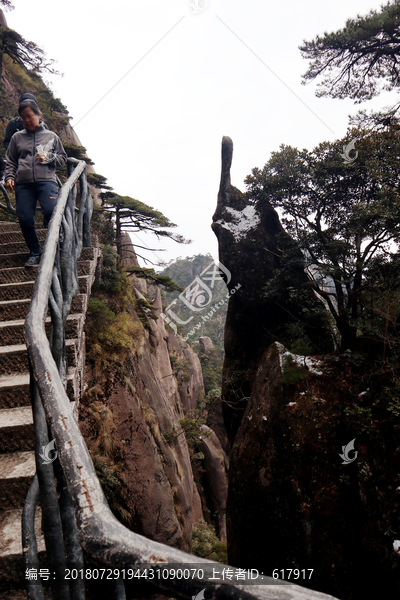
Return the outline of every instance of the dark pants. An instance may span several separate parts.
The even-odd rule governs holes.
[[[50,182],[42,181],[40,182],[22,184],[18,184],[15,189],[16,195],[16,212],[23,235],[31,255],[41,255],[41,249],[35,227],[35,218],[37,201],[39,201],[43,214],[43,226],[47,227],[56,203],[58,191],[56,182]]]

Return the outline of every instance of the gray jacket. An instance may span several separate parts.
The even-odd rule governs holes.
[[[5,180],[10,179],[14,179],[16,184],[29,183],[40,181],[51,181],[56,182],[56,176],[55,172],[56,166],[62,167],[67,162],[67,156],[60,140],[56,134],[48,130],[41,124],[32,132],[25,129],[14,134],[12,138],[6,154],[6,161]],[[45,164],[40,163],[36,157],[38,145],[43,145],[51,141],[53,140],[52,152],[56,153],[53,161]]]

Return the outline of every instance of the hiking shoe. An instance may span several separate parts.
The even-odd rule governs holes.
[[[27,268],[35,267],[39,266],[40,260],[40,255],[31,255],[28,259],[24,266]]]

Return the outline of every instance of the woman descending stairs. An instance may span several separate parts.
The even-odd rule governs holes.
[[[23,334],[23,328],[33,289],[37,268],[23,268],[29,255],[18,224],[0,221],[0,583],[0,597],[12,600],[25,597],[11,590],[25,586],[22,559],[21,526],[22,507],[29,487],[35,472],[34,439],[32,413],[30,403],[28,357]],[[98,247],[83,248],[78,267],[80,293],[74,298],[71,311],[67,321],[66,336],[67,355],[69,368],[67,393],[72,403],[80,400],[84,384],[85,354],[85,339],[83,329],[89,294],[94,279],[98,254]],[[39,554],[45,551],[44,542],[40,530],[40,507],[37,511],[36,522]],[[47,230],[37,229],[39,240],[44,240]],[[50,317],[45,323],[50,335]]]

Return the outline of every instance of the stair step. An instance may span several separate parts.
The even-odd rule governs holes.
[[[20,253],[26,253],[27,251],[27,247],[25,241],[10,243],[3,244],[0,244],[0,255],[2,255],[7,254],[5,255]],[[43,242],[41,245],[43,246]]]
[[[0,375],[11,375],[15,373],[20,373],[27,372],[29,369],[27,348],[25,344],[16,344],[18,345],[0,346]],[[77,339],[71,339],[66,341],[66,350],[68,365],[71,367],[75,366],[76,361]]]
[[[25,299],[0,301],[0,321],[11,321],[21,319],[25,319],[31,301],[30,297]],[[84,294],[78,294],[73,300],[71,306],[71,314],[80,313],[86,313],[87,296]]]
[[[25,341],[23,331],[25,320],[20,318],[19,320],[0,322],[0,346],[14,345],[19,344],[24,344]],[[66,339],[70,339],[75,338],[79,339],[81,335],[83,326],[83,314],[70,314],[68,317],[65,329]],[[47,336],[49,337],[51,329],[51,318],[48,316],[45,323]]]
[[[0,264],[1,268],[23,267],[29,256],[29,252],[25,246],[25,251],[23,252],[12,254],[0,254]],[[94,247],[88,248],[83,248],[81,254],[78,264],[82,260],[94,260]]]
[[[2,253],[1,248],[6,244],[25,243],[23,235],[20,229],[16,231],[0,232],[0,254]],[[36,229],[37,236],[40,241],[44,241],[47,233],[47,229]]]
[[[28,282],[34,280],[37,272],[37,268],[14,267],[9,268],[0,268],[0,284],[11,284],[15,283]],[[89,260],[83,260],[78,262],[78,276],[88,275],[90,271],[91,263]]]
[[[34,281],[27,281],[29,282],[17,283],[10,285],[9,283],[5,284],[0,284],[0,302],[7,300],[20,300],[33,297],[32,296],[34,284]],[[78,277],[79,287],[79,293],[84,294],[88,292],[89,282],[89,277],[86,275]]]
[[[22,506],[36,469],[34,447],[34,430],[30,397],[30,382],[28,368],[28,357],[23,335],[24,322],[31,300],[37,269],[24,269],[29,254],[17,221],[0,223],[0,598],[7,592],[7,600],[21,600],[26,596],[23,591],[24,577],[22,558],[21,527]],[[83,384],[83,375],[81,363],[84,359],[83,328],[90,289],[93,280],[95,263],[98,256],[98,247],[83,248],[78,264],[79,284],[79,294],[73,299],[66,326],[66,338],[67,359],[70,366],[67,384],[67,394],[71,401],[71,409],[76,412],[75,392],[79,401]],[[41,513],[38,507],[35,524],[37,529],[40,563],[46,555],[41,526]],[[42,245],[47,233],[41,224],[37,224],[37,232]],[[46,332],[50,332],[51,323],[49,315],[46,321]],[[75,367],[78,356],[80,363]]]
[[[25,248],[25,252],[22,252],[14,254],[0,254],[0,262],[1,268],[5,268],[20,267],[24,266],[29,257],[29,252],[27,248]]]
[[[20,585],[24,580],[24,572],[22,558],[22,537],[21,530],[22,508],[18,508],[0,513],[0,572],[1,590],[10,589],[12,583],[18,582]],[[36,511],[35,520],[35,527],[37,542],[39,559],[43,560],[45,552],[45,547],[44,538],[41,529],[41,510],[39,506]],[[15,598],[13,596],[9,596],[10,600]]]
[[[0,409],[0,454],[6,454],[18,452],[23,452],[34,451],[34,433],[32,409],[30,406],[7,409]],[[75,407],[75,402],[70,402],[72,412]]]
[[[31,452],[17,452],[4,454],[0,454],[0,504],[3,510],[8,510],[23,505],[27,493],[33,477],[36,471],[35,454],[32,450]]]
[[[16,373],[12,375],[4,375],[0,376],[0,409],[6,409],[30,406],[30,384],[29,372],[23,373]],[[77,374],[75,368],[70,368],[67,378],[67,394],[71,401],[75,400],[74,393],[74,384]]]
[[[21,451],[34,451],[34,436],[32,410],[30,406],[24,407],[0,410],[0,453],[6,453]]]
[[[14,217],[14,220],[10,221],[0,221],[0,232],[7,232],[16,231],[20,230],[20,227],[16,217]]]
[[[0,221],[0,233],[4,232],[8,233],[9,232],[20,232],[21,230],[17,217],[14,217],[14,219],[10,221]],[[42,223],[36,223],[35,226],[36,229],[43,229]]]

